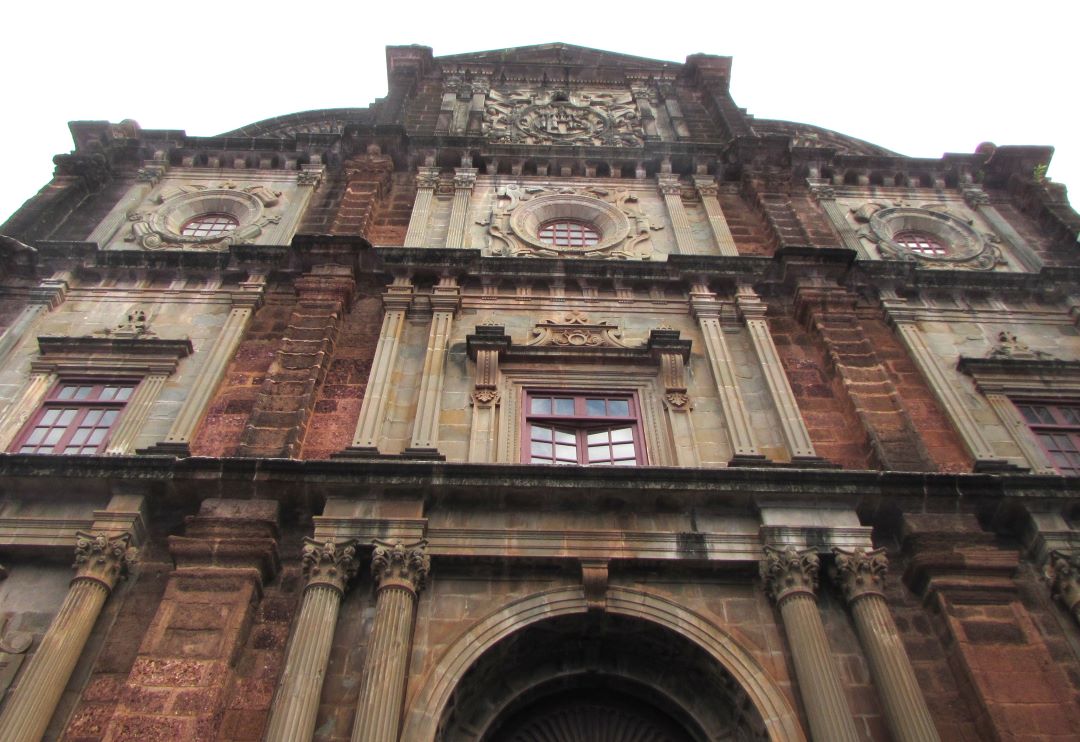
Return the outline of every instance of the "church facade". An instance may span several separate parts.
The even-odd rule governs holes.
[[[387,48],[388,94],[368,107],[293,113],[209,138],[106,122],[73,121],[74,151],[57,156],[55,177],[0,228],[0,741],[291,740],[409,742],[1073,740],[1080,735],[1080,247],[1080,218],[1046,173],[1051,147],[981,145],[972,153],[917,160],[818,126],[753,118],[730,97],[731,58],[693,54],[683,64],[551,44],[440,57],[420,45]]]

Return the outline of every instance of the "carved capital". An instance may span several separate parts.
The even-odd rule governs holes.
[[[1080,619],[1080,555],[1067,553],[1055,550],[1051,553],[1047,570],[1053,596],[1063,604],[1066,608]]]
[[[966,204],[973,208],[984,205],[988,205],[990,201],[988,194],[980,188],[974,187],[967,187],[963,189],[963,197]]]
[[[791,546],[781,549],[765,545],[763,559],[760,565],[760,574],[768,594],[779,605],[789,597],[801,593],[813,595],[817,587],[820,567],[819,558],[813,549],[797,550]]]
[[[134,560],[137,551],[130,545],[132,535],[125,533],[111,537],[104,533],[95,534],[81,531],[76,531],[75,559],[73,567],[76,571],[75,580],[89,580],[98,582],[111,591],[116,582]]]
[[[668,176],[662,175],[658,177],[658,187],[661,193],[666,196],[681,196],[682,188],[677,176]]]
[[[418,189],[427,189],[432,190],[437,187],[439,180],[439,168],[423,166],[418,168],[416,179],[416,184]]]
[[[305,537],[301,557],[303,573],[308,582],[308,586],[323,585],[330,587],[343,594],[348,584],[357,573],[359,565],[356,555],[355,541],[336,542],[330,541],[323,543]]]
[[[713,177],[709,177],[695,176],[693,180],[696,189],[700,197],[716,197],[718,194],[718,185]]]
[[[324,168],[320,166],[313,169],[304,169],[297,174],[297,185],[302,186],[308,186],[317,187],[322,180]]]
[[[850,551],[834,547],[835,565],[831,573],[849,604],[868,595],[883,595],[884,580],[888,567],[888,561],[883,548],[871,550],[857,548]]]
[[[168,166],[165,161],[150,160],[144,163],[143,167],[138,170],[136,177],[138,182],[148,183],[152,185],[156,185],[165,173]]]
[[[455,170],[453,183],[456,190],[472,190],[475,185],[477,177],[478,169],[474,168],[459,168]]]
[[[421,540],[407,545],[398,540],[391,542],[375,540],[372,561],[372,573],[380,589],[393,586],[402,587],[413,592],[417,592],[422,589],[430,571],[430,557],[426,554],[427,540]]]
[[[836,196],[835,190],[832,186],[823,184],[811,183],[809,188],[811,196],[820,201],[830,201],[835,200]]]

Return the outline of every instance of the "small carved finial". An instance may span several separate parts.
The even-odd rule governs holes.
[[[843,592],[846,600],[850,603],[864,596],[874,594],[883,595],[884,580],[888,567],[888,563],[884,548],[869,550],[862,548],[857,548],[850,551],[834,547],[835,565],[831,570],[831,574]]]
[[[798,550],[791,546],[781,549],[765,545],[763,559],[760,565],[760,574],[768,594],[779,605],[787,598],[800,593],[814,594],[817,589],[820,566],[819,558],[813,549]]]
[[[325,585],[344,593],[348,584],[357,573],[359,565],[354,541],[337,542],[327,541],[322,543],[310,538],[305,538],[301,558],[303,573],[308,580],[308,585]]]

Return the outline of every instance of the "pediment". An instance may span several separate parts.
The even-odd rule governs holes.
[[[681,67],[681,63],[651,59],[562,43],[551,43],[436,57],[438,63],[464,64],[473,63],[495,65],[556,65],[563,66],[639,68],[671,69]]]

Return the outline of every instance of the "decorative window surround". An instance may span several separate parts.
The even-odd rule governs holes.
[[[522,407],[527,389],[540,389],[578,393],[619,391],[637,396],[641,427],[650,464],[696,466],[699,462],[690,413],[693,407],[686,391],[684,365],[690,354],[691,341],[680,339],[677,330],[653,330],[647,342],[632,348],[622,340],[617,327],[606,323],[589,323],[582,314],[569,314],[566,322],[542,322],[534,329],[532,341],[525,345],[513,344],[501,327],[479,326],[467,339],[468,355],[477,362],[477,392],[484,390],[492,410],[474,407],[473,431],[470,443],[470,460],[491,460],[480,457],[496,452],[497,462],[516,462],[520,459]],[[577,368],[589,363],[591,369]],[[632,369],[645,365],[641,372]]]
[[[1065,361],[1036,358],[982,358],[960,357],[957,369],[972,377],[978,390],[983,394],[1021,450],[1033,470],[1038,473],[1056,473],[1055,467],[1033,436],[1028,425],[1012,401],[1027,398],[1035,398],[1074,401],[1080,400],[1080,361]]]

